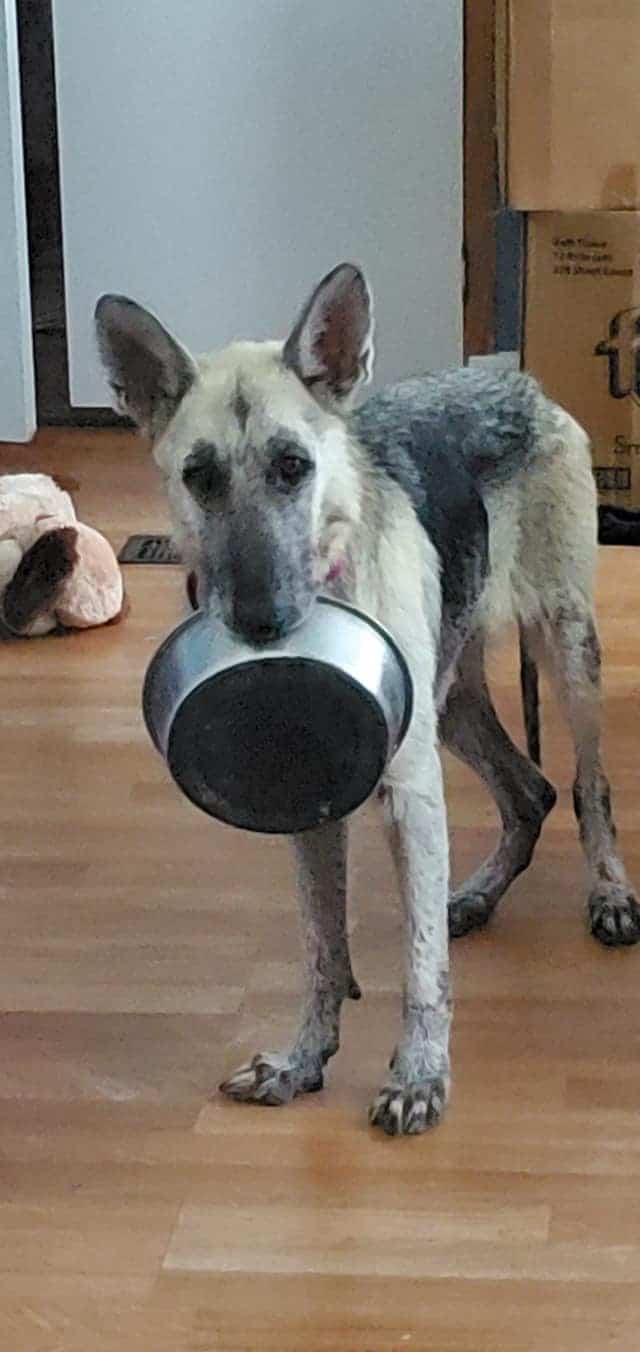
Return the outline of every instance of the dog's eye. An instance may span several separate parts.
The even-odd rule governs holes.
[[[210,508],[225,495],[229,485],[229,468],[221,464],[212,448],[203,446],[196,446],[185,461],[182,473],[183,483],[193,498],[205,509]]]
[[[296,487],[310,472],[312,467],[310,461],[304,457],[291,452],[283,452],[277,456],[273,462],[272,468],[276,478],[284,487]]]

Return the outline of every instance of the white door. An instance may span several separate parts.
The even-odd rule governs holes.
[[[460,0],[251,0],[53,0],[71,402],[87,406],[106,403],[106,392],[94,349],[91,312],[103,291],[125,292],[155,310],[191,347],[201,351],[236,337],[282,337],[311,284],[343,258],[363,263],[371,278],[376,298],[378,377],[383,379],[460,362],[462,347],[462,21]]]
[[[15,0],[0,0],[0,441],[26,442],[32,438],[36,424],[28,255],[22,143],[19,68]]]

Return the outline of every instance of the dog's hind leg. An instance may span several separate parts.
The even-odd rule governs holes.
[[[236,1100],[257,1102],[271,1106],[287,1103],[296,1095],[322,1089],[324,1065],[338,1049],[341,1006],[345,998],[359,999],[360,991],[352,973],[346,926],[346,879],[347,827],[342,823],[332,823],[297,837],[295,843],[306,958],[305,994],[300,1028],[292,1048],[284,1054],[269,1053],[259,1054],[233,1074],[221,1087],[222,1092]]]
[[[502,819],[502,835],[495,851],[466,882],[452,893],[449,905],[449,932],[452,937],[459,937],[486,924],[498,902],[516,876],[528,866],[544,820],[555,803],[555,790],[530,760],[519,751],[500,722],[492,703],[485,676],[483,642],[478,635],[470,640],[461,657],[455,682],[450,690],[440,722],[441,738],[447,748],[479,774],[494,797]]]
[[[545,627],[545,636],[559,693],[568,715],[576,751],[576,776],[573,789],[574,807],[589,874],[588,907],[592,934],[606,946],[628,946],[640,941],[640,907],[628,880],[616,841],[616,831],[612,815],[610,789],[600,758],[600,673],[601,659],[600,646],[593,614],[584,601],[573,597],[556,609]]]

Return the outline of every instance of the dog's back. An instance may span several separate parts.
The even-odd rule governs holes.
[[[476,623],[489,635],[515,619],[527,627],[544,620],[545,608],[556,600],[558,588],[585,596],[592,588],[596,546],[595,494],[587,436],[569,414],[546,398],[534,378],[518,372],[489,376],[479,369],[466,369],[406,380],[372,397],[351,417],[352,428],[377,465],[403,486],[413,501],[418,517],[440,551],[445,588],[448,570],[460,568],[460,555],[476,554],[484,584],[474,597]],[[483,540],[478,501],[485,509],[488,521],[488,568],[482,562]],[[472,575],[467,567],[467,586]]]

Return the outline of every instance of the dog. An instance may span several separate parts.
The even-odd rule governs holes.
[[[415,708],[409,734],[385,774],[380,793],[399,878],[406,932],[402,1028],[386,1082],[373,1101],[369,1120],[391,1135],[421,1133],[441,1120],[449,1090],[450,993],[448,939],[485,925],[513,879],[526,868],[556,795],[540,768],[538,665],[546,658],[568,717],[576,752],[574,805],[589,876],[588,908],[592,933],[605,945],[631,945],[640,939],[640,910],[617,848],[609,788],[600,759],[600,651],[592,601],[597,542],[595,493],[587,435],[526,373],[493,375],[471,369],[409,379],[357,403],[373,365],[373,314],[370,288],[360,267],[344,263],[323,278],[304,306],[286,342],[236,342],[218,354],[195,359],[145,310],[127,298],[105,295],[95,308],[98,344],[117,406],[148,435],[165,482],[177,539],[187,572],[196,576],[199,602],[256,649],[285,635],[304,620],[320,591],[350,602],[390,629],[408,660],[415,687]],[[286,1054],[258,1054],[220,1087],[234,1099],[276,1105],[322,1087],[325,1065],[338,1049],[341,1003],[360,994],[351,966],[346,927],[346,823],[326,824],[295,839],[306,951],[306,989],[299,1032]],[[449,895],[448,838],[439,742],[482,776],[498,807],[503,825],[497,848],[465,884]],[[488,640],[513,620],[519,624],[522,684],[528,756],[518,750],[496,715],[485,677],[484,652]]]

